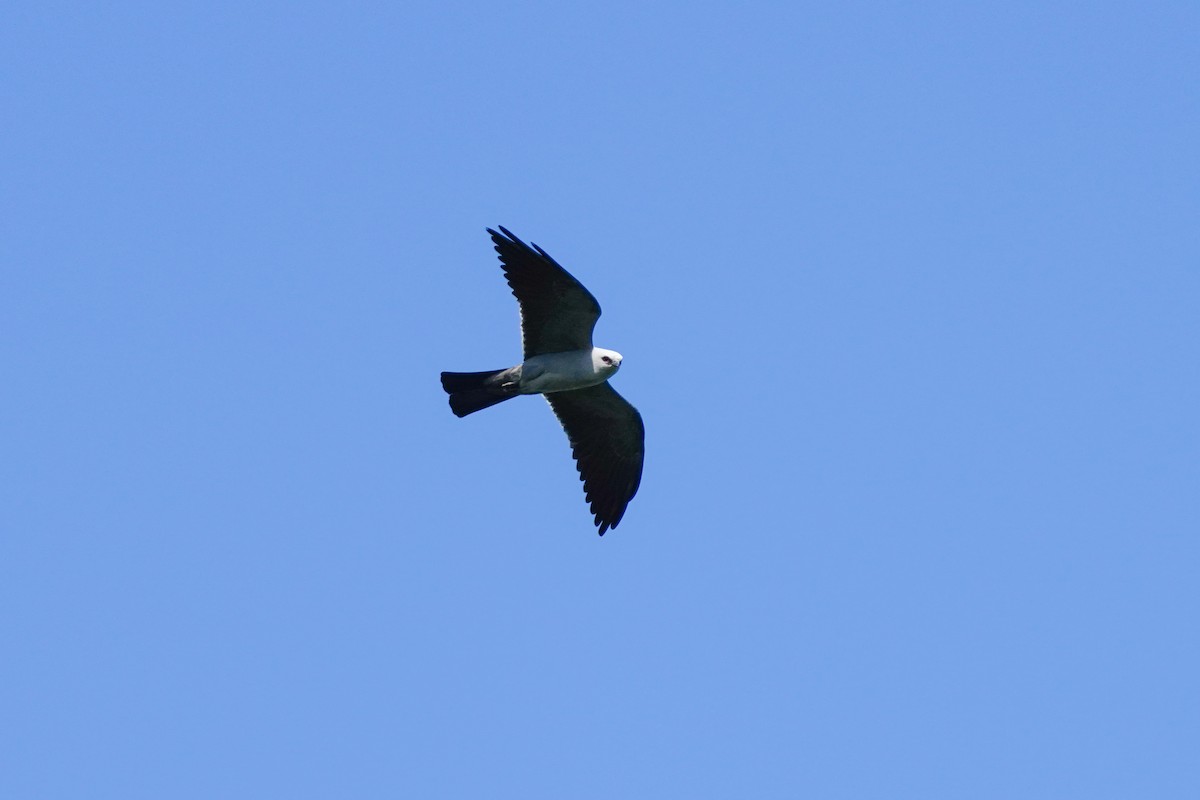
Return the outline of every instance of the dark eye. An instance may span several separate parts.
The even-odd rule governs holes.
[[[610,364],[611,366],[612,360],[611,358],[607,356],[602,356],[602,361],[606,364]]]

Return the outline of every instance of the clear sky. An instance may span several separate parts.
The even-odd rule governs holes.
[[[4,798],[1190,798],[1200,797],[1200,89],[1200,6],[1193,2],[817,3],[42,3],[8,3],[0,15],[0,790]],[[508,367],[520,358],[517,311],[483,229],[500,224],[546,248],[601,300],[597,342],[626,356],[614,386],[642,411],[648,435],[644,483],[618,530],[596,537],[562,430],[541,398],[523,398],[461,420],[450,415],[437,372]]]

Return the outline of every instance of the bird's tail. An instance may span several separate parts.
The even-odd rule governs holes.
[[[452,412],[460,418],[517,396],[517,385],[520,379],[520,365],[509,369],[469,373],[441,372],[442,388],[450,395],[449,402]]]

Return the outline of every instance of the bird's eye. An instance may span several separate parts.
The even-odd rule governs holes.
[[[607,356],[602,356],[602,361],[606,364],[610,364],[611,366],[612,360],[611,358]]]

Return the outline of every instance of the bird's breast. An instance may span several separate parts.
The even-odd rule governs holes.
[[[607,376],[596,372],[593,363],[591,350],[537,355],[526,360],[522,366],[522,377],[519,391],[524,394],[534,394],[573,390],[602,383]]]

